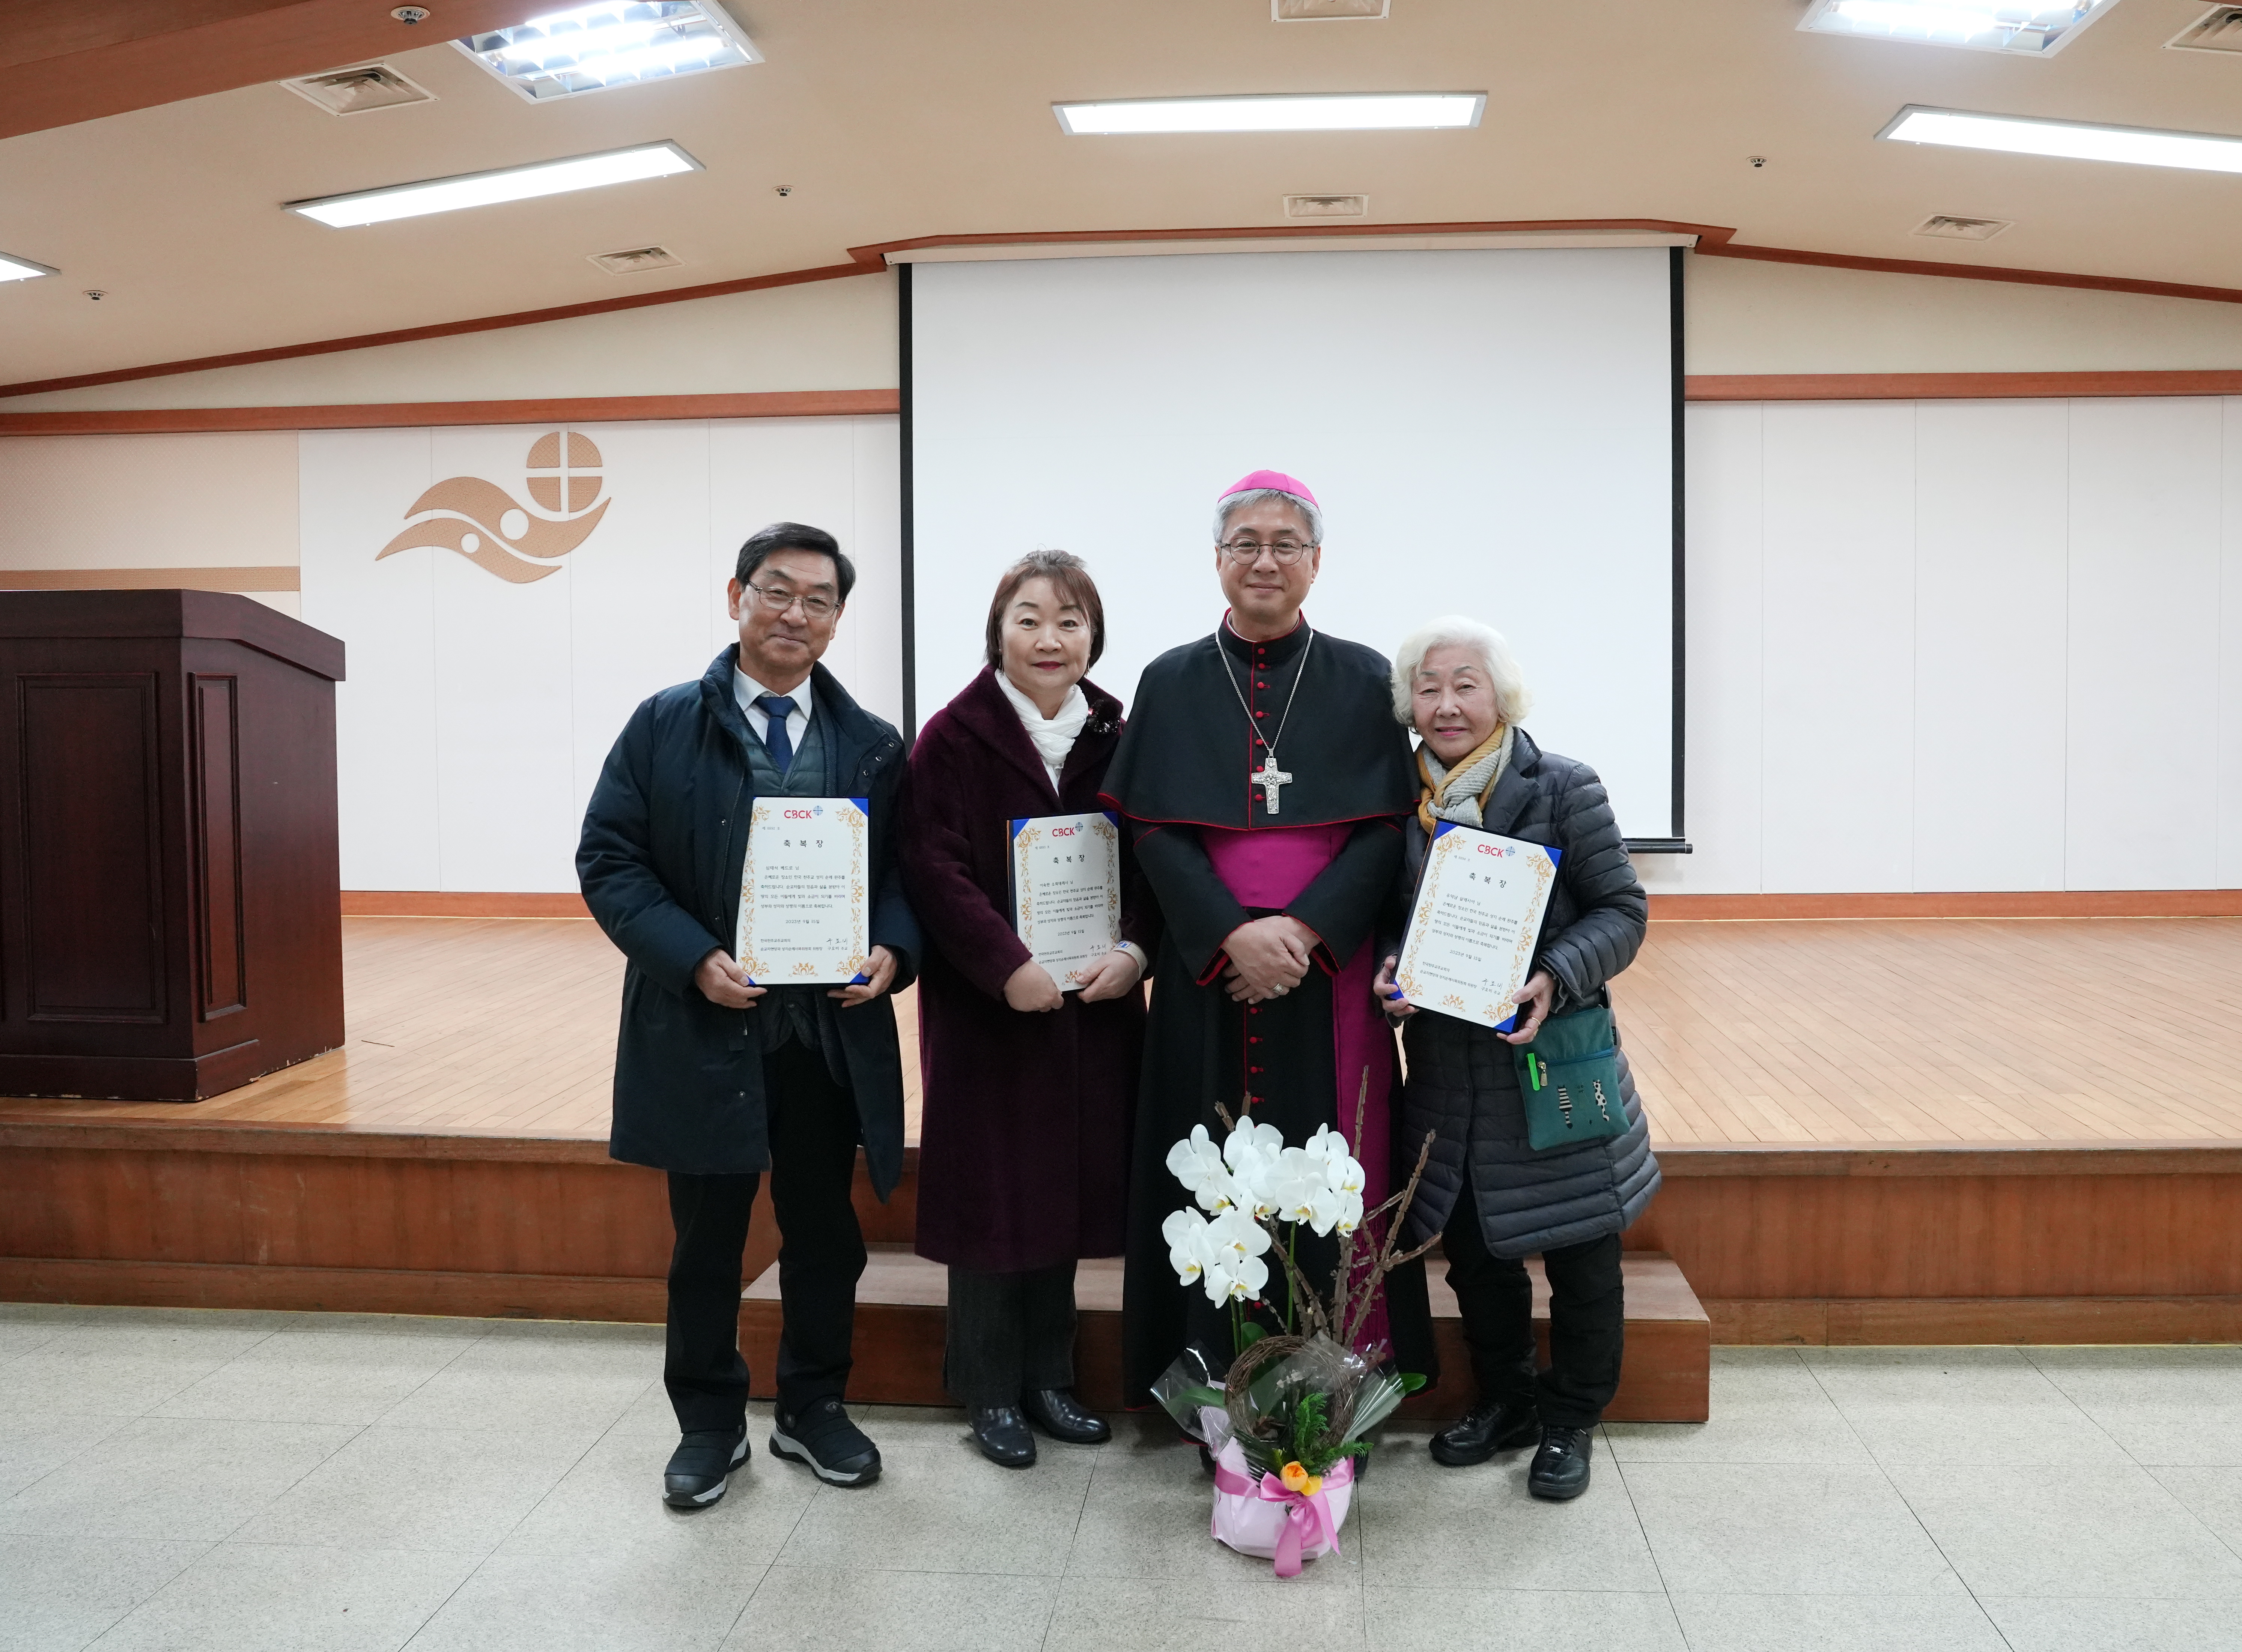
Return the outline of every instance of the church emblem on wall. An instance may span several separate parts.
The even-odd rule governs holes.
[[[607,510],[599,450],[588,438],[574,431],[554,431],[538,437],[528,450],[525,481],[532,511],[498,485],[479,477],[451,477],[427,488],[405,514],[416,519],[378,552],[376,560],[405,550],[425,547],[451,550],[503,580],[526,585],[559,570],[561,559],[584,543]]]

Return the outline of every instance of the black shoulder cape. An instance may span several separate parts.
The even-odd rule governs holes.
[[[1144,670],[1101,795],[1110,807],[1139,823],[1256,829],[1333,825],[1406,813],[1415,807],[1420,791],[1406,733],[1393,715],[1389,664],[1371,648],[1302,628],[1263,645],[1239,639],[1225,625],[1221,631],[1161,654]],[[1277,733],[1279,766],[1296,778],[1280,789],[1278,812],[1272,815],[1248,773],[1261,766],[1263,752],[1249,727]],[[1252,726],[1239,702],[1240,687],[1268,716]]]

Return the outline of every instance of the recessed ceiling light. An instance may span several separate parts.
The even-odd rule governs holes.
[[[1876,136],[1883,139],[2032,155],[2226,172],[2242,172],[2242,137],[1938,110],[1909,105]]]
[[[666,141],[629,149],[285,204],[288,210],[337,228],[355,226],[703,170],[700,163],[674,143]]]
[[[2117,2],[2113,0],[2070,0],[2069,3],[1972,3],[1970,0],[1816,0],[1797,26],[1802,30],[1873,37],[2038,57],[2051,55]]]
[[[472,36],[452,43],[528,101],[547,101],[762,61],[761,53],[713,0],[630,0],[629,3],[596,4],[539,17],[515,26]]]
[[[1052,105],[1063,130],[1072,135],[1123,135],[1163,133],[1230,133],[1466,129],[1479,126],[1486,99],[1485,92],[1245,96],[1107,101]]]
[[[55,268],[10,255],[0,254],[0,282],[14,282],[56,275],[60,272]]]

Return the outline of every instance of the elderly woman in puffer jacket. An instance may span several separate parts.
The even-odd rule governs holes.
[[[1624,1315],[1620,1235],[1647,1207],[1661,1178],[1624,1051],[1617,1056],[1628,1128],[1619,1135],[1543,1153],[1532,1149],[1511,1049],[1531,1041],[1547,1017],[1609,1000],[1605,984],[1632,961],[1645,935],[1648,909],[1601,781],[1586,764],[1541,750],[1518,723],[1531,705],[1518,665],[1500,634],[1467,618],[1438,619],[1404,642],[1393,665],[1395,714],[1417,730],[1422,793],[1406,873],[1413,887],[1432,832],[1442,819],[1560,849],[1559,870],[1512,1033],[1405,1004],[1393,995],[1396,944],[1389,947],[1374,989],[1404,1026],[1408,1068],[1400,1140],[1413,1144],[1434,1135],[1432,1158],[1409,1217],[1411,1243],[1440,1234],[1480,1392],[1474,1407],[1429,1442],[1435,1460],[1459,1468],[1538,1441],[1527,1485],[1536,1497],[1568,1500],[1587,1488],[1592,1435],[1620,1380]],[[1537,1374],[1526,1257],[1541,1254],[1551,1291],[1551,1368]]]

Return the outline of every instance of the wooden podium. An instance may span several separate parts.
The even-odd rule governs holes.
[[[343,1042],[334,686],[344,675],[343,642],[243,596],[191,591],[0,592],[0,1094],[198,1100]]]

